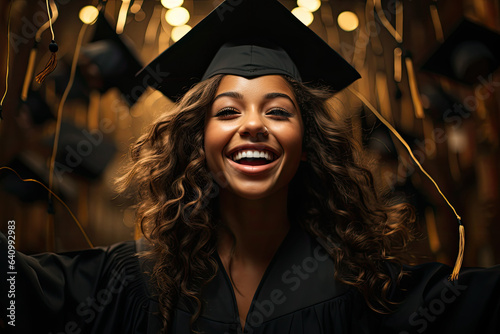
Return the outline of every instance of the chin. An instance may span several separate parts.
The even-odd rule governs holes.
[[[287,196],[287,187],[283,187],[279,189],[274,188],[276,187],[261,185],[240,185],[238,186],[231,186],[226,189],[229,194],[237,197],[242,199],[251,200],[260,200],[272,197],[278,195]]]

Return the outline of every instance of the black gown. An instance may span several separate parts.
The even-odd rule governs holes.
[[[245,330],[241,329],[234,293],[226,272],[218,257],[219,269],[217,275],[203,290],[202,297],[204,303],[203,312],[196,323],[197,329],[205,333],[229,334],[234,333],[329,333],[500,333],[500,266],[484,269],[464,269],[457,282],[447,280],[451,269],[445,265],[434,263],[405,268],[411,273],[402,282],[400,287],[390,292],[390,299],[400,302],[393,313],[381,315],[370,310],[358,291],[333,280],[334,264],[317,241],[299,228],[291,229],[268,267],[256,292],[246,321]],[[158,305],[151,293],[142,259],[136,256],[143,246],[141,242],[128,241],[105,248],[97,248],[76,252],[30,256],[16,253],[15,296],[15,328],[7,323],[13,320],[2,313],[1,332],[28,333],[158,333],[162,325],[157,315]],[[179,302],[174,317],[171,333],[186,334],[190,332],[189,322],[191,314],[190,308]],[[5,298],[11,286],[6,284],[7,262],[1,259],[1,310],[7,310],[11,299]],[[0,233],[1,254],[7,254],[6,238]]]

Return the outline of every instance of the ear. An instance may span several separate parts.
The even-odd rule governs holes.
[[[307,161],[307,151],[303,151],[301,155],[301,161]]]

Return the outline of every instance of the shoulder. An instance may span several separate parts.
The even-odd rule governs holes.
[[[405,329],[410,332],[421,332],[425,331],[445,333],[466,332],[498,333],[500,329],[500,266],[496,266],[489,268],[463,268],[457,280],[449,280],[453,268],[440,263],[427,263],[414,266],[404,266],[405,275],[399,284],[392,292],[390,297],[396,304],[395,311],[384,318],[385,329]]]

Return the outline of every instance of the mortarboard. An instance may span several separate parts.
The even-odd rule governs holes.
[[[118,36],[110,23],[104,14],[100,14],[97,20],[93,37],[90,43],[83,47],[81,53],[82,54],[79,66],[82,73],[91,89],[96,89],[103,93],[113,87],[117,87],[121,92],[123,97],[130,106],[142,95],[146,87],[139,87],[135,79],[135,74],[143,67],[127,39],[123,36]]]
[[[13,169],[24,179],[34,179],[48,185],[49,175],[49,169],[46,164],[46,159],[32,151],[23,151],[14,157],[7,165],[9,167]],[[0,185],[2,189],[18,198],[23,202],[47,201],[49,193],[42,186],[33,182],[24,182],[18,178],[18,176],[12,173],[0,175]],[[54,178],[55,187],[63,198],[74,198],[76,195],[74,182],[65,175],[61,175],[61,178]]]
[[[434,84],[426,84],[421,87],[420,91],[423,104],[426,113],[430,115],[433,120],[444,122],[454,117],[468,118],[470,115],[470,111],[466,108],[459,101],[457,98],[444,91],[442,87]]]
[[[493,72],[500,64],[500,47],[500,35],[493,31],[468,20],[464,19],[455,27],[452,32],[438,48],[433,53],[422,66],[421,69],[444,76],[467,85],[472,85],[478,82],[480,76],[484,77]]]
[[[67,63],[64,58],[63,58],[58,61],[58,65],[56,68],[46,80],[51,80],[54,82],[54,86],[55,92],[58,96],[62,96],[67,87],[70,77],[71,68],[71,64]],[[80,71],[76,70],[74,79],[73,83],[68,93],[67,100],[80,100],[81,102],[88,103],[90,91],[85,79]]]
[[[115,143],[106,137],[99,131],[93,132],[86,129],[80,128],[73,124],[63,120],[61,124],[60,136],[56,161],[56,174],[61,175],[75,173],[85,178],[93,180],[100,177],[114,156],[117,150]],[[53,136],[46,141],[47,145],[52,145],[53,141]]]
[[[305,83],[325,86],[332,91],[339,91],[360,77],[358,72],[323,40],[294,16],[291,12],[276,0],[242,0],[237,2],[225,1],[216,8],[182,38],[157,57],[138,74],[138,82],[146,82],[174,101],[188,91],[194,84],[215,74],[222,73],[250,77],[271,74],[287,74]]]
[[[49,105],[42,96],[39,91],[30,91],[28,95],[26,100],[20,104],[19,111],[20,114],[28,118],[30,123],[36,125],[40,125],[44,123],[49,120],[55,120],[55,117]]]

